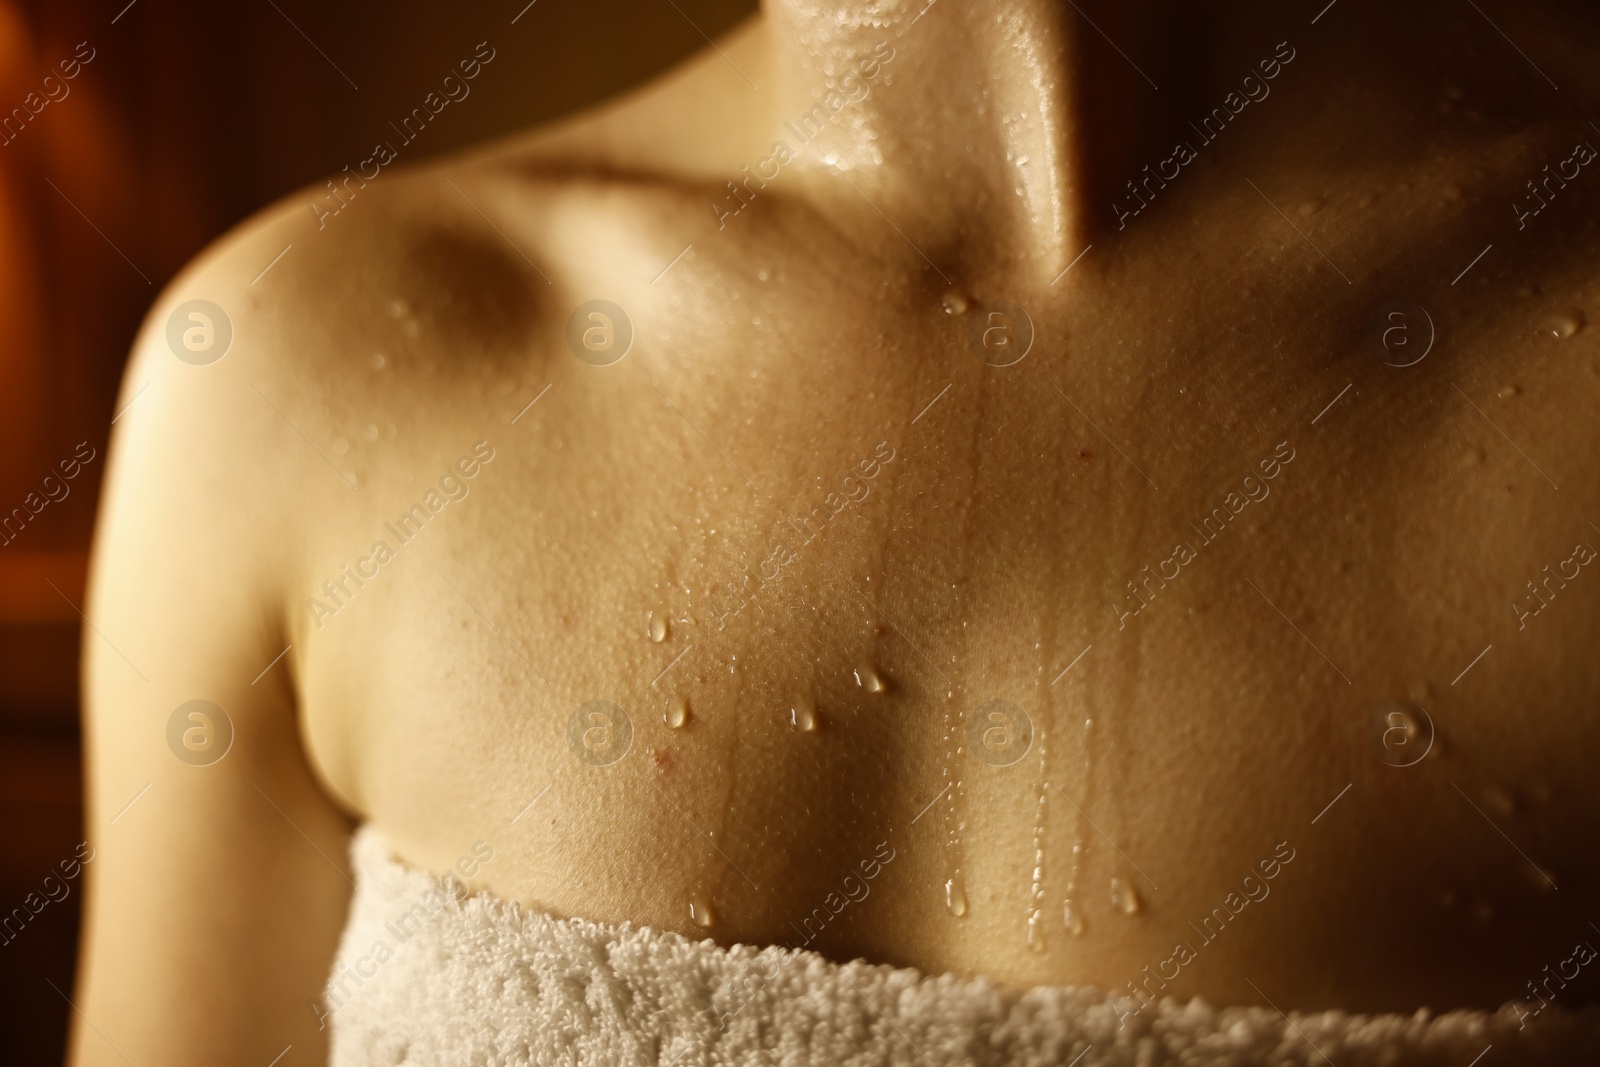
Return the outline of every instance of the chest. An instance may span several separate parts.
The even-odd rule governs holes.
[[[1220,880],[1275,832],[1275,818],[1236,787],[1308,804],[1357,775],[1390,774],[1415,756],[1439,771],[1406,803],[1446,811],[1451,780],[1577,782],[1585,729],[1570,713],[1600,682],[1573,652],[1593,629],[1600,592],[1576,546],[1596,537],[1560,508],[1547,477],[1582,468],[1582,431],[1542,432],[1528,405],[1557,404],[1556,349],[1517,348],[1514,393],[1470,360],[1428,363],[1406,378],[1358,330],[1343,348],[1304,331],[1274,342],[1280,367],[1251,356],[1273,316],[1248,300],[1187,319],[1098,315],[1068,300],[1020,314],[1016,305],[841,294],[827,315],[740,277],[717,315],[633,316],[634,348],[609,364],[558,347],[536,375],[508,375],[440,399],[425,443],[387,467],[379,504],[342,518],[310,583],[330,609],[307,626],[306,712],[314,750],[338,786],[424,858],[466,833],[516,844],[501,891],[560,910],[689,928],[714,907],[725,936],[771,943],[837,871],[889,841],[916,844],[839,951],[903,957],[920,937],[892,914],[963,871],[975,908],[1026,916],[1036,853],[1060,883],[1133,877],[1051,791],[1063,788],[1103,832]],[[1552,710],[1532,727],[1513,729],[1500,710],[1514,691]],[[1420,842],[1401,826],[1384,849],[1413,856]]]

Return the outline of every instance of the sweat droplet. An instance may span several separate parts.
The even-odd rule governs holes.
[[[1520,392],[1520,388],[1514,384],[1508,384],[1503,386],[1497,391],[1497,395],[1503,399],[1508,399],[1517,396]]]
[[[1414,765],[1426,757],[1432,749],[1435,738],[1431,718],[1421,705],[1402,702],[1392,702],[1379,708],[1375,736],[1380,755],[1384,762],[1395,767],[1406,767]]]
[[[870,693],[879,693],[884,692],[887,686],[885,681],[879,673],[871,666],[865,666],[855,669],[854,676],[857,684]]]
[[[680,696],[673,700],[664,715],[664,722],[669,728],[680,729],[685,726],[689,718],[688,698]]]
[[[818,723],[818,719],[813,699],[808,695],[801,695],[791,703],[790,714],[792,728],[800,732],[812,732],[816,730]]]
[[[1549,334],[1559,341],[1572,337],[1584,326],[1584,319],[1581,313],[1575,311],[1568,313],[1554,315],[1545,320],[1541,326],[1541,331]]]
[[[1110,885],[1110,897],[1113,908],[1127,915],[1137,914],[1142,909],[1142,901],[1135,887],[1130,883],[1119,877],[1112,877]]]
[[[647,633],[650,640],[655,643],[662,643],[668,635],[669,627],[665,615],[658,615],[652,612],[649,617],[647,627]]]
[[[709,900],[697,894],[690,897],[689,904],[691,920],[698,926],[705,928],[712,926],[716,920],[713,906]]]
[[[942,302],[945,312],[952,315],[963,315],[970,309],[970,303],[965,296],[953,291],[943,294]]]
[[[964,917],[967,913],[968,905],[963,882],[958,871],[954,876],[947,880],[945,884],[945,893],[947,908],[954,917]]]
[[[1030,950],[1036,952],[1043,952],[1046,947],[1043,925],[1043,914],[1041,910],[1035,908],[1029,916],[1027,926],[1027,943]]]
[[[1064,925],[1067,931],[1074,936],[1081,936],[1085,931],[1087,926],[1086,919],[1080,907],[1071,898],[1063,901],[1063,915]]]

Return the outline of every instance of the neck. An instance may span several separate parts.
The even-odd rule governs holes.
[[[835,89],[844,102],[827,130],[801,152],[808,165],[836,171],[880,209],[929,257],[958,270],[1054,276],[1089,242],[1089,218],[1116,163],[1132,156],[1139,120],[1158,95],[1149,79],[1105,39],[1138,54],[1140,66],[1150,73],[1160,58],[1141,26],[1157,20],[1147,4],[1094,1],[1018,0],[878,0],[864,4],[833,0],[767,0],[765,5],[779,98],[796,117],[829,98],[824,89]],[[790,132],[810,132],[791,121]]]
[[[1284,37],[1305,37],[1304,19],[1267,0],[1179,5],[1167,0],[934,0],[763,0],[770,63],[781,118],[805,114],[835,89],[847,94],[826,132],[800,152],[801,164],[817,172],[817,194],[857,205],[864,194],[945,276],[993,277],[1005,284],[1034,284],[1054,278],[1100,234],[1117,230],[1116,204],[1139,208],[1135,182],[1160,183],[1144,169],[1172,155],[1175,140],[1195,141],[1188,122],[1231,94]],[[869,79],[857,64],[876,50],[893,55]],[[1320,52],[1333,45],[1330,28],[1317,30]]]

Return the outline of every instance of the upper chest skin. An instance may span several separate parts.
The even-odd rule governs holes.
[[[1576,846],[1594,827],[1582,787],[1600,678],[1585,652],[1600,616],[1600,580],[1585,566],[1519,618],[1511,603],[1591,543],[1595,352],[1590,331],[1559,342],[1536,329],[1590,296],[1557,256],[1513,250],[1484,289],[1452,289],[1372,238],[1409,220],[1419,245],[1462,220],[1359,181],[1330,194],[1289,176],[1283,193],[1319,205],[1299,226],[1355,275],[1350,284],[1260,201],[1213,198],[1227,172],[1195,175],[1190,196],[1209,205],[1202,235],[1146,230],[1084,265],[1073,285],[992,292],[983,279],[946,284],[901,245],[846,240],[851,226],[785,205],[712,235],[682,230],[695,194],[655,193],[598,207],[587,190],[562,192],[563,239],[590,251],[545,283],[483,228],[460,222],[411,228],[347,328],[356,357],[330,375],[329,396],[356,398],[328,421],[360,483],[317,524],[292,589],[309,744],[324,773],[413,860],[442,870],[481,837],[497,849],[481,884],[541,909],[685,931],[711,906],[710,936],[1039,982],[1124,985],[1186,940],[1202,950],[1167,991],[1250,1000],[1248,977],[1300,1006],[1496,1002],[1521,992],[1520,970],[1569,938],[1569,918],[1508,837],[1573,897],[1592,895],[1592,866]],[[1438,341],[1415,368],[1384,366],[1367,336],[1371,315],[1400,293],[1427,306]],[[562,334],[571,308],[596,297],[624,307],[635,335],[626,358],[603,368],[576,359]],[[1001,765],[972,751],[976,709],[998,699],[1024,712],[1032,738],[1022,758]],[[984,362],[981,336],[999,299],[1026,306],[1036,335],[1026,359],[1005,368]],[[1192,932],[1262,861],[1294,855],[1222,940]],[[632,737],[624,757],[603,766],[580,758],[586,730],[619,722],[573,716],[594,699],[620,707]],[[1388,715],[1399,700],[1432,747],[1414,766]],[[1113,907],[1112,879],[1137,888],[1137,914]],[[429,517],[414,537],[396,521],[419,503]],[[965,917],[946,908],[950,881],[964,887]],[[1073,935],[1062,915],[1069,898],[1088,924]],[[947,289],[971,301],[964,315],[945,311]],[[649,280],[692,237],[695,251]]]

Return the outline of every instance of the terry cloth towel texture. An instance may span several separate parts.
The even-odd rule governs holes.
[[[1214,1007],[1200,1000],[1156,1002],[1133,1014],[1137,1001],[1085,987],[1006,990],[986,979],[939,975],[861,961],[841,965],[809,950],[719,945],[645,927],[556,918],[438,878],[394,859],[381,832],[369,823],[351,843],[358,886],[326,993],[324,1023],[331,1028],[331,1067],[589,1065],[612,1067],[956,1067],[1155,1067],[1169,1064],[1247,1067],[1466,1067],[1491,1048],[1479,1067],[1580,1064],[1600,1061],[1600,1012],[1547,1010],[1522,1028],[1515,1011],[1364,1015],[1330,1011],[1281,1015],[1269,1006]]]

